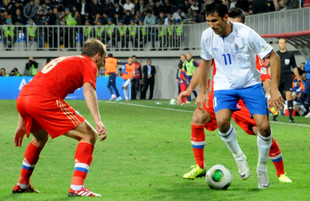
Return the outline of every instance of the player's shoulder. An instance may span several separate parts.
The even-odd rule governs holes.
[[[241,23],[235,23],[237,22],[231,24],[233,24],[233,31],[234,31],[239,35],[241,35],[247,38],[252,37],[254,32],[255,33],[256,33],[255,31],[246,25],[245,25]]]
[[[202,35],[202,39],[205,39],[215,34],[211,27],[207,28],[207,29],[203,31]]]

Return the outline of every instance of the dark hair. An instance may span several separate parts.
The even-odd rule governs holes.
[[[180,62],[178,65],[178,68],[182,68],[183,66],[184,65]]]
[[[235,7],[231,9],[229,9],[228,13],[229,17],[234,19],[237,18],[241,18],[242,23],[245,23],[245,15],[242,9]]]
[[[277,43],[280,43],[278,42],[282,39],[286,42],[284,43],[287,43],[287,40],[285,38],[279,38]]]
[[[228,11],[227,4],[226,6],[222,0],[213,0],[213,1],[205,6],[205,16],[210,15],[214,13],[218,13],[218,17],[219,15],[222,19],[227,13],[228,15]]]
[[[108,57],[113,57],[113,55],[114,54],[110,53],[109,52]]]
[[[106,54],[105,49],[105,45],[100,41],[94,38],[89,38],[84,44],[82,48],[82,53],[80,54],[85,55],[91,57],[98,53],[102,56],[105,54]]]

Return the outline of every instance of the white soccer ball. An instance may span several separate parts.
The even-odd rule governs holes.
[[[211,189],[224,190],[225,190],[231,185],[232,181],[232,175],[228,169],[223,165],[222,165],[219,164],[215,165],[208,170],[206,174],[206,179],[207,183]]]
[[[175,105],[176,103],[176,99],[171,99],[170,102],[171,105]]]

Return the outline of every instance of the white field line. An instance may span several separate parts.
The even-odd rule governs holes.
[[[127,103],[121,102],[110,101],[106,101],[98,100],[106,103],[118,104],[134,106],[147,108],[158,109],[173,111],[181,112],[192,113],[193,113],[193,111],[189,111],[180,109],[176,109],[163,107],[150,106],[138,104]],[[288,123],[280,122],[276,122],[270,121],[270,123],[275,124],[289,125],[288,124],[291,126],[295,126],[310,127],[310,125],[304,124]]]

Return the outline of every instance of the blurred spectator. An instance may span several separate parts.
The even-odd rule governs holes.
[[[77,6],[77,11],[78,11],[81,17],[81,23],[79,23],[84,25],[85,23],[85,17],[86,13],[90,13],[91,11],[91,3],[86,1],[87,0],[81,0],[80,4],[79,2]]]
[[[114,24],[118,24],[121,19],[121,18],[118,12],[115,12],[114,16],[113,21]]]
[[[15,70],[11,70],[11,74],[10,72],[9,76],[16,76]]]
[[[192,23],[195,24],[199,23],[199,19],[195,17],[192,18]]]
[[[135,4],[134,6],[133,2],[132,4],[130,0],[126,0],[126,2],[123,6],[124,13],[125,12],[128,10],[132,11],[130,12],[133,13],[134,13]]]
[[[38,64],[34,59],[33,57],[29,57],[29,59],[25,66],[25,72],[24,74],[28,76],[35,76],[38,72]]]
[[[3,4],[2,4],[0,9],[1,9],[2,12],[6,10],[11,16],[12,12],[12,4],[8,1],[10,0],[3,0]]]
[[[89,18],[88,18],[89,20],[91,16],[92,19],[94,19],[96,17],[97,13],[102,14],[103,12],[103,8],[98,2],[98,0],[93,0],[93,4],[92,2],[90,12],[88,11],[86,11],[85,16],[85,20],[87,19],[86,15],[87,15],[88,12],[90,16]],[[92,20],[90,21],[92,22]]]
[[[158,15],[157,18],[156,22],[158,22],[158,19],[161,23],[162,24],[166,23],[165,22],[165,15],[163,11],[160,11],[159,13],[159,17]]]
[[[35,24],[33,19],[31,17],[28,21],[27,25],[28,41],[33,41],[31,42],[37,41],[37,26]]]
[[[114,28],[115,24],[112,22],[112,18],[108,18],[108,22],[106,30],[107,36],[107,41],[111,41],[110,42],[113,48],[114,46],[115,48],[115,26]]]
[[[37,13],[38,15],[40,10],[41,11],[42,10],[44,14],[47,14],[48,12],[49,7],[47,7],[47,6],[44,1],[38,8]]]
[[[87,12],[85,14],[85,21],[88,20],[89,20],[91,26],[93,23],[93,18],[91,14]]]
[[[267,8],[268,0],[253,0],[252,7],[252,14],[256,14],[263,13],[267,12]]]
[[[5,68],[1,68],[1,72],[0,76],[6,77],[10,76],[6,73],[6,69]]]
[[[49,25],[56,25],[56,16],[53,12],[53,10],[54,9],[50,8],[48,10],[46,21],[48,26]]]
[[[191,8],[188,8],[188,10],[186,14],[185,13],[186,19],[191,18],[193,18],[193,12]]]
[[[19,0],[16,0],[14,4],[12,4],[12,14],[16,13],[16,10],[19,9],[22,14],[24,7],[20,2]]]
[[[172,3],[171,1],[171,8],[170,12],[173,13],[177,12],[178,8],[176,4],[177,3],[173,1]]]
[[[104,12],[102,18],[101,16],[102,22],[103,25],[107,24],[107,19],[109,18],[107,14],[105,13]]]
[[[119,14],[119,18],[123,18],[124,14],[124,11],[122,7],[120,6],[118,2],[116,2],[114,3],[115,9],[115,13],[118,13]]]
[[[157,32],[157,40],[160,44],[159,50],[162,50],[163,46],[166,51],[167,32],[167,26],[163,24],[161,20],[158,20],[157,23],[157,28],[156,26]]]
[[[153,11],[153,9],[155,6],[155,4],[153,0],[148,0],[148,3],[146,5],[146,9],[149,9]]]
[[[235,3],[235,7],[242,9],[245,13],[246,11],[246,14],[249,14],[249,4],[248,0],[237,0],[236,5]]]
[[[104,34],[105,28],[106,27],[102,26],[102,19],[98,19],[96,24],[97,26],[95,27],[96,33],[96,38],[101,41],[102,41],[103,36]]]
[[[156,17],[153,15],[151,10],[147,10],[146,13],[146,15],[144,19],[144,25],[155,25],[156,23]]]
[[[94,35],[95,31],[94,33],[94,27],[90,25],[91,21],[88,19],[86,19],[85,22],[85,26],[83,28],[83,38],[82,42],[83,42],[90,38],[94,37],[95,33]],[[80,45],[83,46],[83,44]]]
[[[18,76],[22,76],[22,75],[17,68],[12,69],[15,71],[15,75]]]
[[[132,41],[132,45],[135,49],[136,48],[138,47],[138,31],[139,29],[135,23],[135,20],[133,19],[130,20],[129,33],[130,37],[130,41]]]
[[[189,4],[188,0],[184,0],[184,3],[181,8],[183,12],[187,14],[189,8],[191,8],[191,4]]]
[[[38,7],[35,5],[34,0],[30,0],[29,3],[28,2],[24,8],[23,12],[24,16],[28,19],[27,20],[30,18],[34,18],[37,13]]]
[[[173,47],[173,43],[174,31],[174,27],[170,25],[172,25],[172,20],[170,19],[168,19],[167,34],[167,48],[172,47]]]
[[[106,12],[109,17],[113,17],[113,16],[115,12],[115,8],[114,4],[109,1],[111,0],[105,0],[105,5],[103,11]]]
[[[275,11],[275,6],[273,2],[273,0],[268,0],[267,7],[267,12],[271,12]]]
[[[135,18],[134,17],[131,12],[130,10],[126,10],[126,12],[123,18],[124,22],[125,25],[129,25],[131,20],[131,19]]]
[[[144,24],[142,19],[141,18],[139,22],[140,30],[140,39],[139,44],[140,42],[140,48],[143,48],[145,45],[147,41],[147,30],[145,26],[143,26]]]
[[[69,26],[65,28],[65,47],[68,47],[73,48],[75,41],[75,30],[74,26],[78,25],[77,24],[77,20],[74,18],[75,14],[74,12],[70,12],[69,8],[66,8],[65,11],[65,15],[66,25]]]
[[[175,20],[180,19],[181,20],[186,18],[186,16],[184,12],[183,13],[182,9],[178,8],[180,9],[177,9],[177,12],[173,13],[172,18],[172,20]]]
[[[120,20],[118,25],[117,32],[117,40],[121,42],[121,46],[123,50],[126,46],[126,49],[128,49],[129,32],[126,25],[125,27],[124,25],[124,21],[122,20]]]
[[[299,0],[283,0],[283,3],[286,9],[294,9],[299,8]]]
[[[177,19],[176,21],[175,19],[175,23],[177,26],[175,28],[175,37],[174,35],[175,43],[176,47],[180,47],[184,36],[183,35],[183,21],[182,23],[181,19]]]
[[[275,0],[273,1],[275,6],[275,10],[280,10],[284,8],[283,5],[284,7],[283,0]]]
[[[144,13],[145,9],[146,11],[146,8],[144,0],[139,0],[139,4],[138,2],[135,6],[135,13],[138,11],[140,11],[141,14]]]
[[[167,15],[165,19],[165,25],[169,25],[168,22],[170,19],[172,22],[172,14],[170,13],[165,14]]]
[[[191,5],[191,9],[194,11],[198,11],[199,12],[200,11],[199,4],[196,0],[192,0]]]
[[[3,41],[6,48],[10,48],[7,50],[10,50],[13,46],[16,40],[15,29],[14,24],[13,26],[12,21],[11,19],[7,19],[5,22],[5,23],[2,27],[4,33],[3,34]]]
[[[173,13],[170,2],[169,0],[165,0],[165,2],[163,8],[164,13],[167,13],[165,14],[169,13]]]
[[[60,25],[61,24],[61,20],[63,16],[62,17],[61,13],[59,13],[57,8],[55,8],[54,7],[53,12],[56,16],[56,23],[55,21],[56,25]]]
[[[143,19],[142,18],[140,11],[137,11],[136,9],[134,19],[135,20],[135,24],[139,24],[139,21]]]
[[[43,12],[41,9],[40,13],[42,14],[38,15],[37,25],[39,26],[43,26],[42,27],[38,27],[39,39],[38,37],[39,42],[38,47],[39,45],[39,50],[41,50],[45,47],[45,43],[47,40],[47,27],[44,25],[47,25],[46,18],[46,16],[41,12]]]
[[[155,2],[155,6],[153,8],[153,13],[156,17],[159,16],[160,11],[163,11],[163,7],[160,2],[160,0],[156,0]]]
[[[18,8],[14,11],[16,12],[12,14],[12,18],[13,24],[18,25],[25,25],[27,20],[26,19],[23,14],[22,14],[20,9]]]

